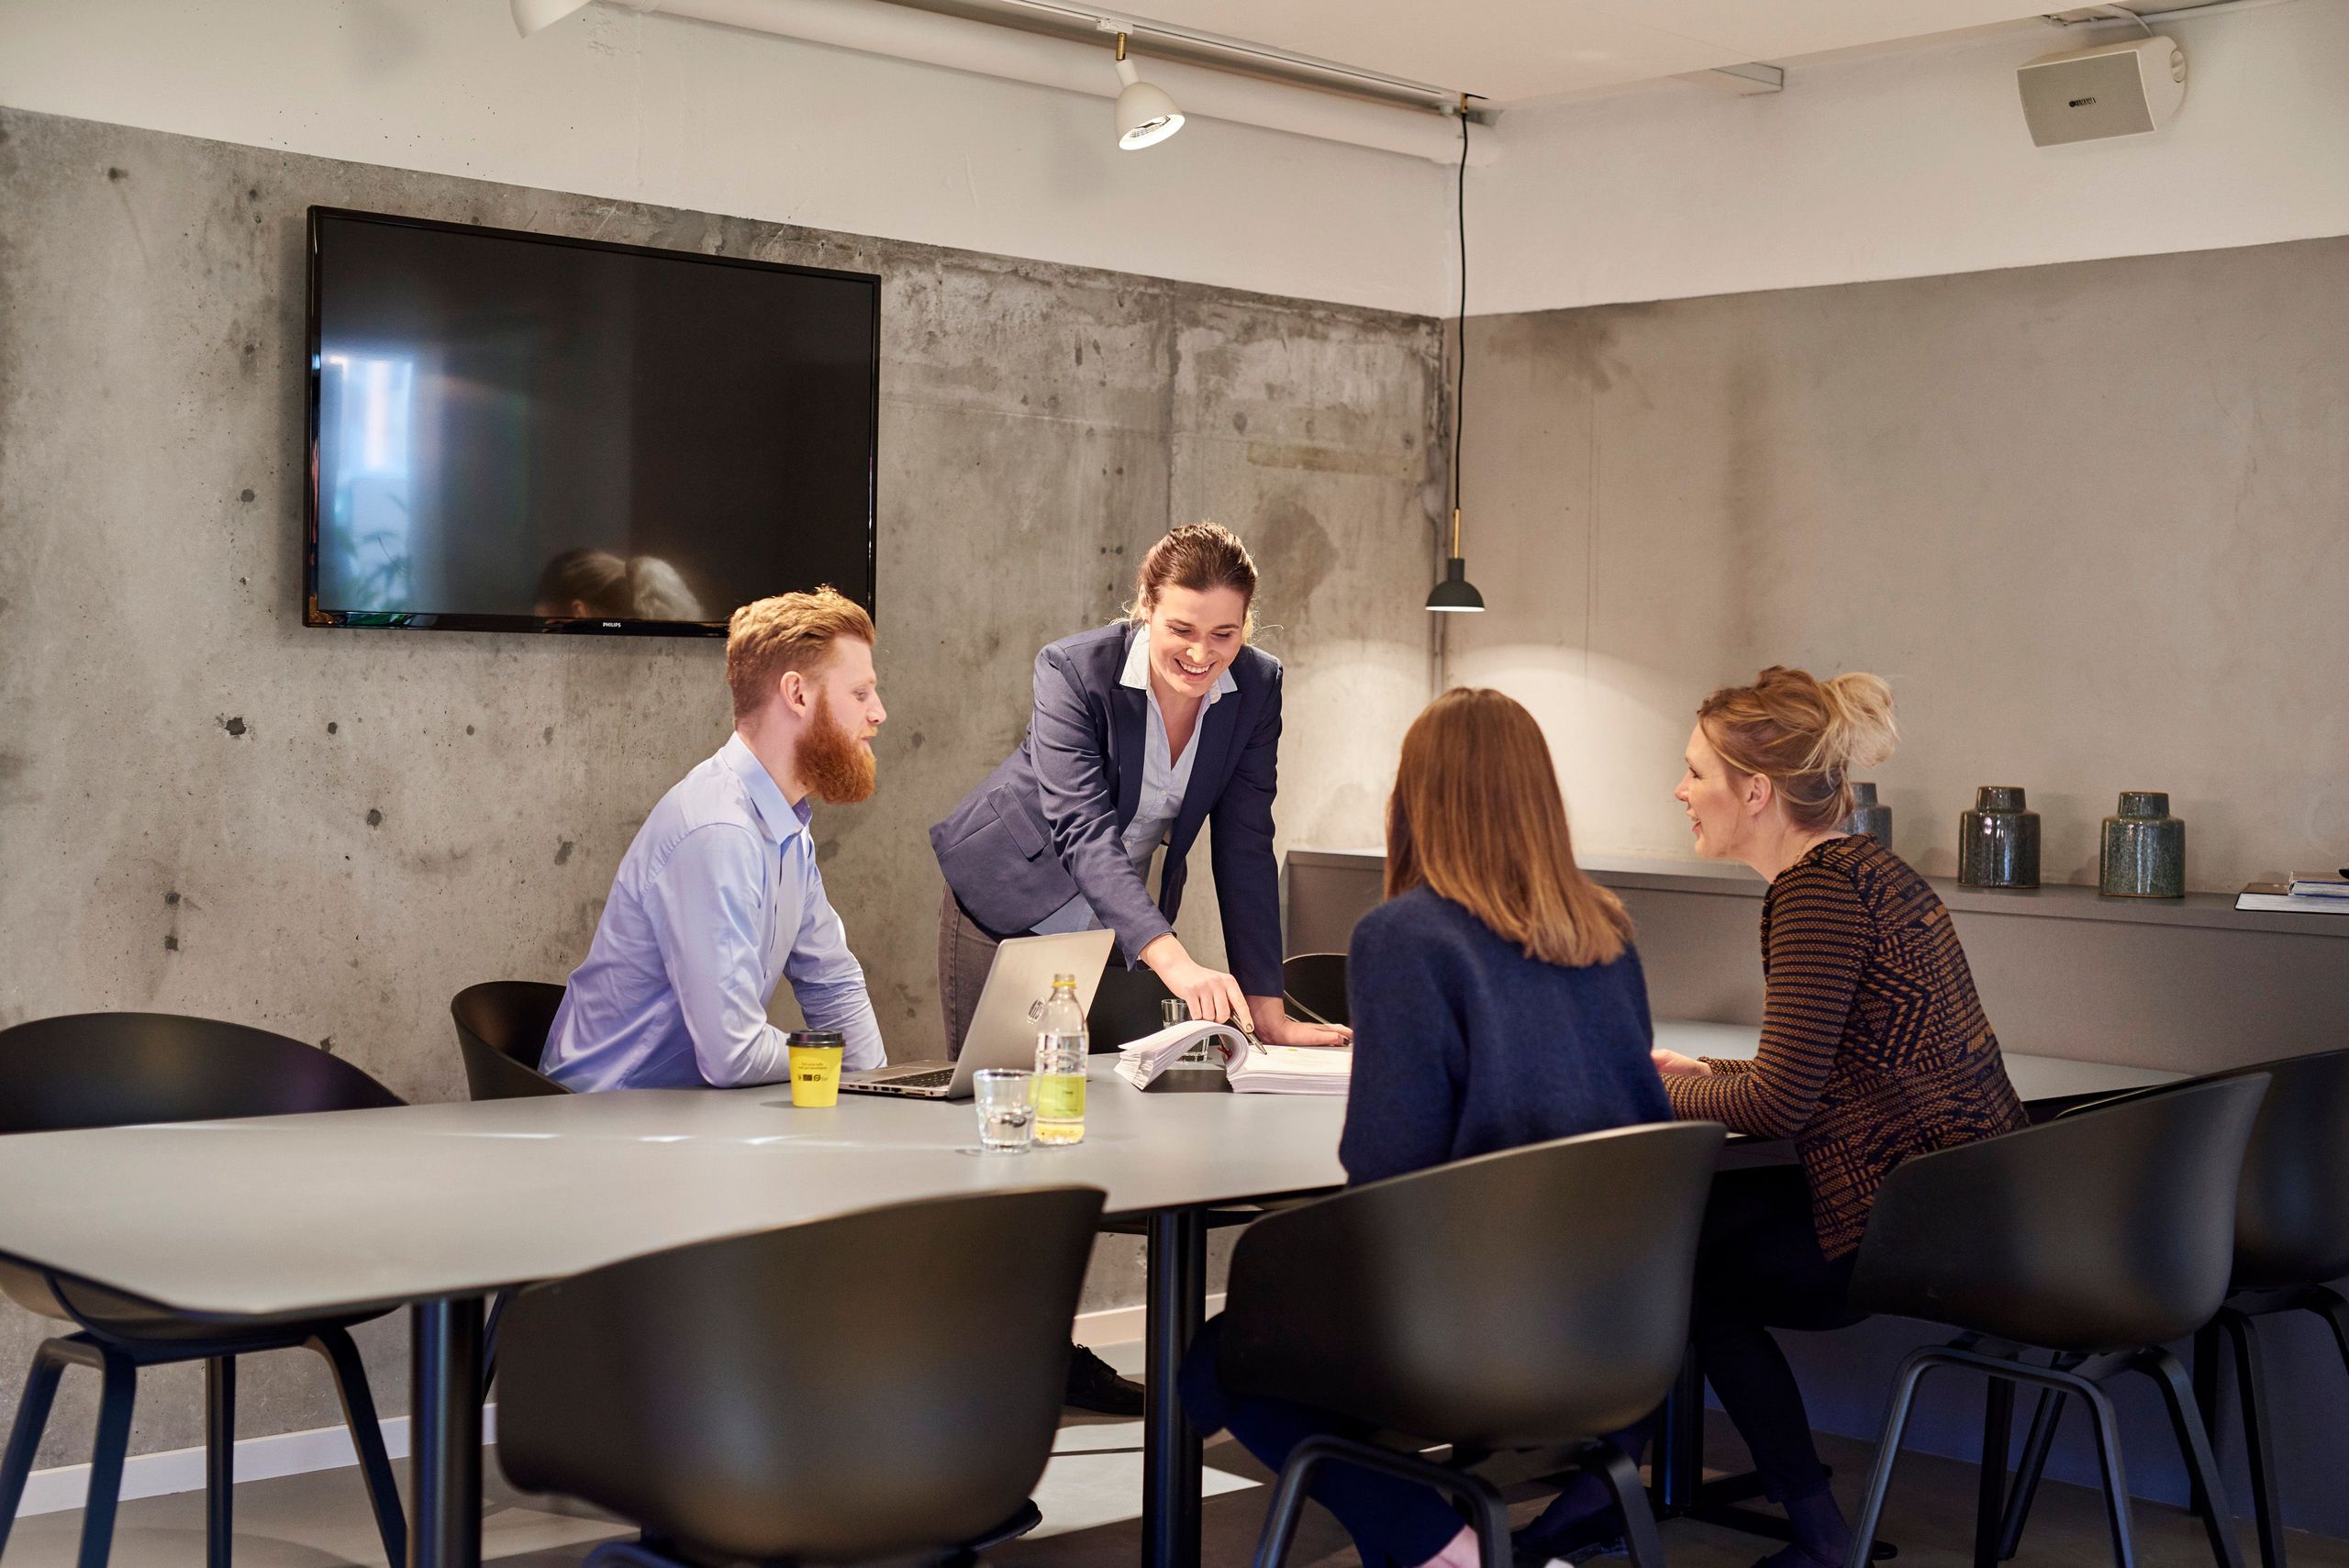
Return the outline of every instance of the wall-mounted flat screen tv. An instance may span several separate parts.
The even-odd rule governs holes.
[[[309,468],[304,619],[313,626],[721,636],[731,611],[754,598],[827,584],[874,607],[879,284],[877,276],[314,207],[308,225]]]

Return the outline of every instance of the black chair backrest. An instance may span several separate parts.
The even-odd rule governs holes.
[[[1163,1028],[1160,1004],[1174,995],[1155,974],[1147,969],[1127,969],[1114,955],[1098,985],[1086,1018],[1091,1050],[1097,1053],[1113,1050]]]
[[[571,1091],[538,1070],[549,1030],[565,993],[562,985],[526,981],[494,981],[471,985],[452,998],[451,1009],[466,1073],[469,1097],[475,1101],[561,1095]]]
[[[2235,1287],[2260,1288],[2321,1284],[2349,1274],[2349,1050],[2335,1050],[2263,1064],[2243,1072],[2266,1074],[2272,1080],[2246,1153],[2236,1214]]]
[[[895,1206],[783,1229],[679,1248],[522,1291],[503,1314],[499,1340],[499,1461],[516,1485],[584,1498],[707,1558],[849,1562],[945,1547],[976,1537],[1012,1515],[1028,1496],[1052,1449],[1063,1398],[1070,1329],[1104,1195],[1093,1188],[1062,1187],[962,1195]]]
[[[1294,1014],[1300,1006],[1323,1022],[1345,1027],[1351,1023],[1346,987],[1346,955],[1341,952],[1292,955],[1283,962],[1283,990]]]
[[[114,1012],[70,1015],[33,1020],[0,1031],[0,1134],[384,1107],[405,1103],[364,1071],[302,1041],[236,1023],[165,1014]]]
[[[2271,1081],[2245,1155],[2236,1212],[2234,1288],[2267,1289],[2326,1283],[2349,1273],[2349,1050],[2333,1050],[2260,1063],[2188,1081],[2198,1083],[2263,1073]],[[2184,1087],[2182,1084],[2141,1090],[2065,1113],[2071,1115]]]
[[[1493,1449],[1548,1445],[1616,1430],[1645,1416],[1661,1402],[1683,1359],[1698,1233],[1724,1132],[1718,1124],[1693,1122],[1616,1129],[1490,1154],[1366,1185],[1260,1220],[1241,1235],[1231,1262],[1219,1366],[1234,1389],[1293,1399],[1389,1429]]]
[[[2171,1088],[2086,1109],[2041,1126],[1906,1160],[1879,1188],[1855,1267],[1852,1301],[1865,1310],[1914,1317],[2061,1351],[2100,1351],[2162,1343],[2183,1337],[2210,1319],[2226,1293],[2232,1259],[2235,1209],[2246,1148],[2269,1082],[2261,1073]]]

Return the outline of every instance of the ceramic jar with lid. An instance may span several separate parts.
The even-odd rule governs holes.
[[[2027,808],[2023,786],[1979,786],[1976,806],[1961,814],[1958,880],[1962,884],[1989,888],[2035,888],[2040,884],[2041,824],[2039,814]]]
[[[1890,806],[1879,803],[1876,785],[1873,782],[1855,782],[1851,786],[1854,797],[1854,810],[1842,825],[1842,830],[1849,833],[1871,837],[1887,850],[1892,849],[1892,812]]]
[[[2154,791],[2121,791],[2117,814],[2102,820],[2099,891],[2106,896],[2149,898],[2183,898],[2184,891],[2185,824],[2169,814],[2167,794]]]

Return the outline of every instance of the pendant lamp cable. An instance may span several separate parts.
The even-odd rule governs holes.
[[[1468,164],[1469,122],[1466,95],[1463,95],[1460,106],[1461,156],[1459,164],[1456,204],[1460,286],[1457,322],[1454,409],[1454,448],[1453,468],[1453,533],[1452,555],[1459,555],[1459,519],[1462,479],[1461,458],[1464,423],[1465,311],[1467,294],[1467,258],[1465,227],[1465,176]]]

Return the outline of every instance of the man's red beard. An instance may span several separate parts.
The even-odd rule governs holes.
[[[802,783],[827,804],[843,805],[862,803],[874,794],[877,780],[876,760],[871,751],[832,717],[827,695],[818,694],[808,726],[798,740],[794,766]]]

